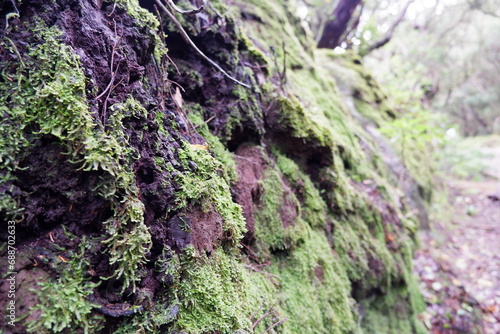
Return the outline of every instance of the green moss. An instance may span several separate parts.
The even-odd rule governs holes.
[[[357,99],[355,99],[354,102],[355,109],[363,116],[366,118],[371,120],[375,122],[375,124],[382,124],[384,121],[382,114],[378,109],[376,105],[374,106],[367,102],[363,100]]]
[[[236,182],[237,179],[236,166],[233,156],[222,143],[219,137],[212,135],[208,128],[208,126],[203,119],[202,110],[199,105],[191,105],[188,107],[189,111],[188,116],[193,125],[196,126],[197,132],[207,141],[208,149],[221,164],[223,167],[222,172],[225,180],[229,183]]]
[[[22,62],[8,64],[4,73],[4,78],[11,78],[11,80],[3,80],[0,85],[1,97],[1,104],[5,117],[2,126],[11,126],[9,133],[13,138],[1,137],[0,146],[4,163],[1,167],[11,170],[16,168],[21,154],[30,145],[30,141],[43,135],[52,135],[67,143],[68,153],[73,153],[80,148],[84,139],[90,134],[94,126],[92,119],[85,102],[85,78],[79,64],[78,57],[74,55],[71,48],[60,42],[61,33],[55,27],[49,28],[38,20],[38,26],[32,29],[34,33],[31,50]],[[12,81],[11,76],[17,79]]]
[[[109,260],[110,265],[116,267],[112,277],[117,279],[124,278],[123,290],[132,284],[134,293],[136,288],[135,283],[141,279],[140,270],[140,266],[146,262],[146,254],[152,245],[150,232],[144,223],[143,211],[144,213],[144,204],[137,199],[129,198],[114,217],[105,222],[104,225],[109,236],[103,243],[108,244]]]
[[[299,202],[293,193],[289,190],[285,192],[284,189],[285,185],[280,173],[275,167],[270,166],[263,172],[263,177],[260,183],[262,194],[257,208],[255,214],[255,234],[261,248],[260,250],[265,254],[272,250],[283,250],[288,249],[296,245],[299,240],[304,237],[305,229],[305,225],[301,218],[300,206]],[[288,221],[284,222],[285,211],[297,212],[296,217],[291,221],[292,217],[286,217]]]
[[[100,283],[93,283],[86,279],[85,276],[89,266],[84,256],[88,242],[85,237],[80,241],[79,253],[72,256],[68,262],[62,262],[55,266],[59,277],[56,279],[38,283],[40,289],[32,290],[38,297],[38,304],[30,309],[36,315],[39,311],[39,316],[35,321],[28,324],[28,332],[33,333],[43,333],[76,332],[81,330],[86,334],[96,332],[101,328],[103,318],[90,313],[92,313],[93,308],[98,306],[89,301],[89,296],[93,293],[93,289],[97,287]]]
[[[114,216],[104,223],[108,237],[111,264],[116,266],[115,275],[124,279],[125,287],[138,281],[137,272],[138,266],[145,262],[144,256],[150,246],[150,238],[149,233],[143,222],[144,205],[138,200],[138,193],[130,163],[138,155],[130,146],[124,132],[122,119],[127,116],[145,117],[145,110],[135,100],[129,99],[125,103],[112,106],[113,113],[109,119],[107,132],[95,125],[87,105],[85,90],[85,77],[80,67],[78,58],[70,47],[61,42],[61,34],[56,27],[48,28],[41,20],[35,19],[36,26],[32,28],[34,34],[31,41],[31,50],[21,62],[8,65],[11,75],[16,75],[17,81],[4,80],[0,85],[2,104],[6,110],[6,123],[12,125],[12,135],[20,140],[0,140],[0,146],[4,156],[10,157],[2,167],[8,170],[15,170],[20,159],[29,152],[30,142],[45,135],[50,135],[66,147],[68,159],[83,171],[103,171],[102,181],[96,190],[113,204]]]
[[[306,222],[313,228],[324,228],[325,226],[327,207],[325,202],[320,193],[308,175],[302,171],[298,165],[292,160],[275,150],[273,152],[276,157],[276,164],[279,170],[287,179],[293,187],[294,192],[300,201],[301,215],[302,219]]]
[[[181,257],[181,263],[185,263],[180,274],[182,278],[175,286],[177,296],[182,304],[175,327],[188,333],[206,333],[216,331],[220,333],[232,333],[239,329],[249,330],[250,324],[248,317],[249,311],[246,304],[248,297],[245,278],[238,260],[233,254],[227,254],[223,249],[219,249],[210,256],[205,255],[194,257],[189,252]]]
[[[303,107],[295,96],[290,96],[288,97],[279,97],[277,100],[280,106],[280,112],[281,122],[284,127],[292,131],[292,136],[313,144],[318,144],[322,146],[331,146],[334,141],[333,138],[326,127],[317,125],[319,122],[313,117],[307,114],[306,109]]]
[[[96,284],[89,283],[80,278],[66,279],[61,278],[54,282],[50,281],[40,283],[41,289],[37,291],[40,304],[32,311],[41,310],[39,320],[27,328],[30,333],[58,333],[68,329],[75,330],[82,327],[85,334],[93,332],[96,320],[90,317],[93,306],[87,299]]]
[[[139,0],[114,0],[115,3],[120,5],[124,7],[127,12],[132,18],[136,20],[137,26],[149,28],[152,31],[156,31],[159,27],[159,22],[155,15],[139,5]]]
[[[184,148],[178,150],[178,154],[185,170],[183,173],[178,173],[175,180],[179,185],[180,189],[176,194],[176,201],[179,208],[184,208],[191,204],[200,204],[204,210],[211,210],[214,206],[216,211],[221,215],[224,221],[223,228],[227,240],[236,243],[241,239],[245,230],[245,222],[242,215],[241,207],[232,200],[228,182],[222,177],[225,167],[219,161],[212,157],[207,150],[193,147],[186,143]]]
[[[332,255],[330,247],[323,232],[308,229],[308,237],[285,257],[279,255],[273,256],[270,266],[257,271],[249,271],[250,280],[254,289],[253,296],[257,299],[252,302],[261,308],[254,316],[255,320],[260,318],[259,314],[267,314],[256,327],[255,332],[261,332],[281,321],[282,323],[277,327],[277,332],[286,334],[299,333],[347,333],[354,332],[357,327],[356,322],[357,314],[355,308],[355,303],[350,296],[350,284],[345,272],[339,260]]]

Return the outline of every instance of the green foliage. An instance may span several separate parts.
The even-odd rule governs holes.
[[[441,153],[440,167],[445,174],[460,179],[482,180],[485,175],[487,165],[485,163],[485,159],[491,156],[491,152],[488,151],[487,147],[489,139],[493,139],[493,136],[489,137],[485,136],[466,139],[458,137],[456,137],[449,141]]]
[[[415,112],[409,112],[394,120],[386,123],[380,128],[380,132],[389,137],[402,161],[403,165],[408,168],[410,175],[405,175],[405,177],[412,177],[421,185],[428,189],[432,189],[433,180],[432,175],[437,166],[438,158],[435,154],[436,149],[440,147],[444,144],[444,132],[436,123],[437,118],[428,111],[422,109]]]

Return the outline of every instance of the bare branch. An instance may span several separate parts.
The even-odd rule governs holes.
[[[409,7],[414,1],[415,0],[408,0],[397,16],[395,20],[390,27],[386,33],[384,37],[368,47],[368,48],[361,52],[361,55],[364,56],[388,43],[391,39],[397,26],[402,22]]]
[[[362,2],[362,0],[341,0],[334,10],[332,15],[333,19],[327,22],[326,23],[322,32],[318,44],[318,48],[328,48],[332,49],[338,46],[342,41],[342,37],[348,28],[350,22],[353,14],[355,10]]]
[[[279,325],[288,320],[288,317],[287,317],[285,318],[284,318],[280,320],[271,326],[261,333],[259,334],[261,334],[265,333],[269,331],[273,328]]]

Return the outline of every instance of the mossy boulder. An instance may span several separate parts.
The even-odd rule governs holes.
[[[414,208],[400,197],[378,144],[357,115],[362,115],[378,126],[395,117],[389,97],[365,70],[351,59],[318,52],[306,26],[295,16],[293,1],[211,1],[203,13],[178,17],[195,45],[249,89],[228,79],[187,45],[176,25],[167,16],[158,16],[152,0],[104,2],[57,0],[51,3],[35,0],[17,3],[3,33],[0,43],[0,108],[2,112],[0,148],[0,215],[3,221],[16,221],[18,259],[24,259],[16,269],[23,278],[21,292],[31,298],[18,299],[17,326],[2,325],[8,333],[263,333],[422,333],[417,316],[423,305],[411,271],[417,221],[409,212]],[[352,106],[346,104],[331,69],[335,66],[349,72],[359,92]],[[179,2],[179,7],[192,8],[190,2]],[[2,296],[7,286],[0,285]]]

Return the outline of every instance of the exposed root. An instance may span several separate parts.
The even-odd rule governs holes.
[[[182,26],[173,13],[173,11],[179,11],[171,6],[171,1],[167,0],[167,5],[170,6],[171,10],[167,9],[165,5],[159,0],[154,0],[157,4],[173,21],[177,27],[183,39],[204,59],[208,62],[225,76],[229,79],[238,84],[242,86],[247,88],[251,88],[250,86],[236,79],[230,75],[216,63],[203,53],[195,44],[190,38]]]

